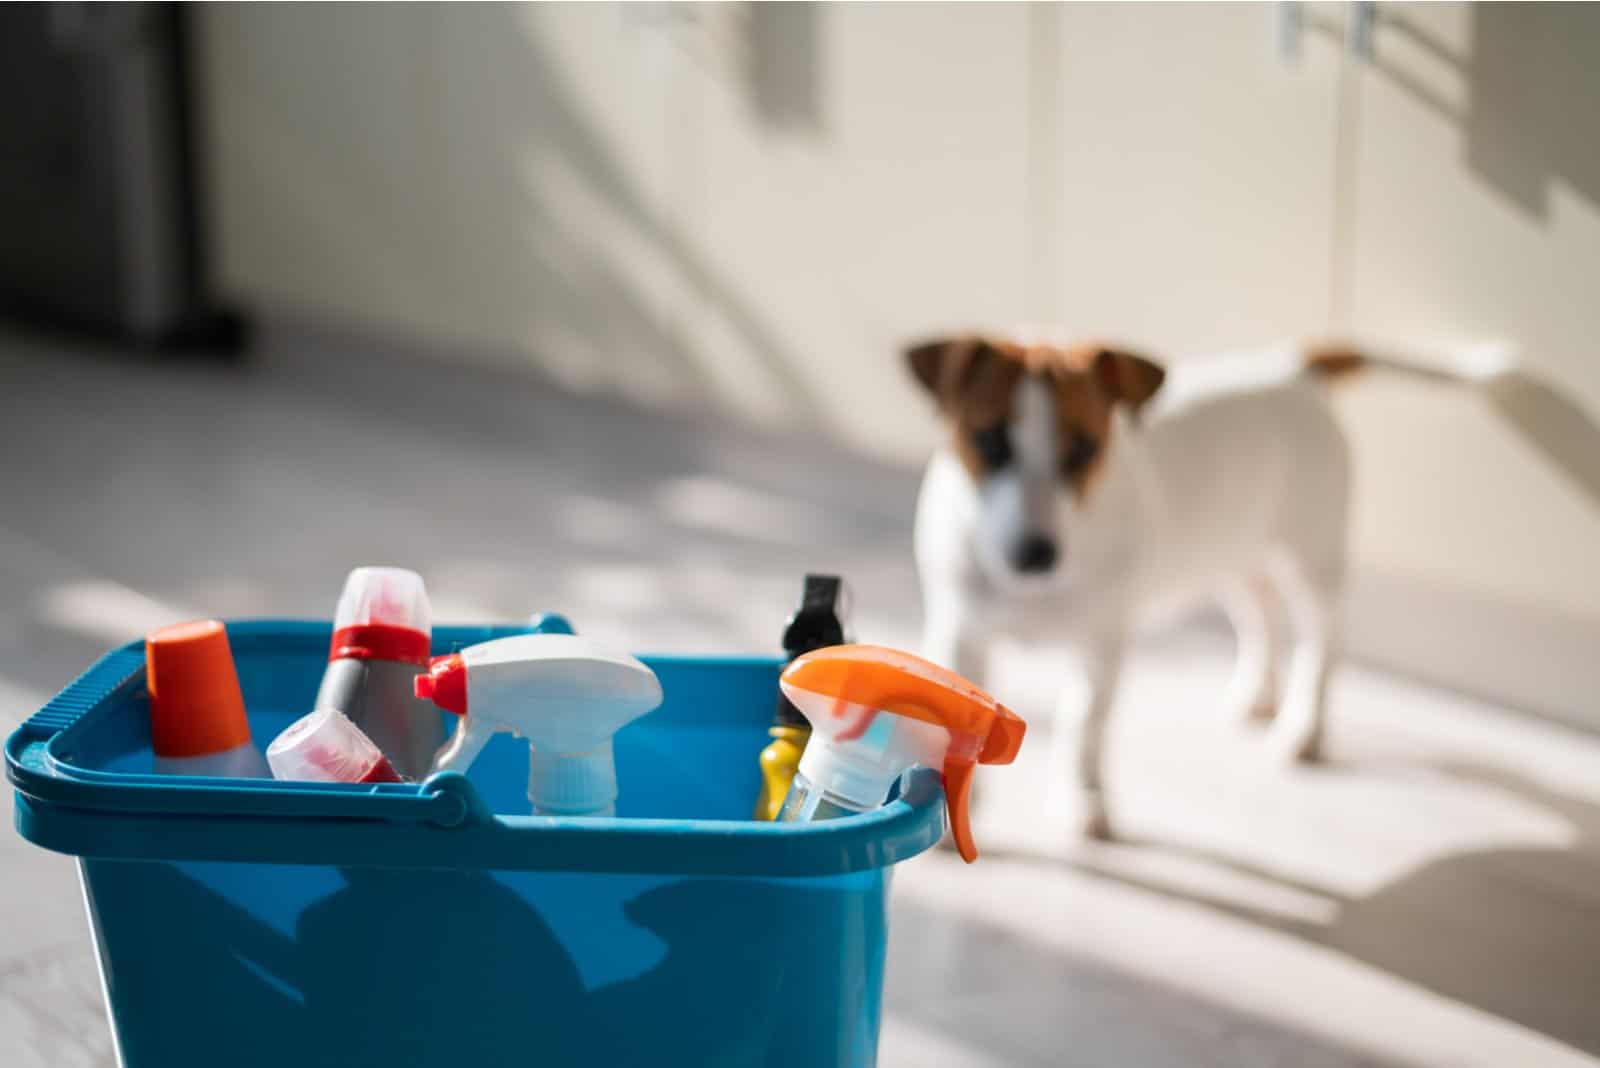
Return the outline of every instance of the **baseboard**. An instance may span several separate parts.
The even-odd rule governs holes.
[[[1600,615],[1581,616],[1540,605],[1523,603],[1435,585],[1410,577],[1358,570],[1347,592],[1344,635],[1347,655],[1359,661],[1520,710],[1600,732]]]

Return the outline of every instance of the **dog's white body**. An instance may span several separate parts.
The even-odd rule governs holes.
[[[1137,423],[1119,410],[1101,471],[1081,500],[1056,478],[1051,401],[1044,388],[1026,380],[1020,385],[1013,425],[1016,459],[1005,471],[977,481],[947,447],[934,456],[925,473],[916,516],[915,547],[925,604],[924,654],[982,683],[993,638],[1076,645],[1083,686],[1068,687],[1056,721],[1056,768],[1082,791],[1082,826],[1090,834],[1108,833],[1101,770],[1106,723],[1130,631],[1148,611],[1202,598],[1219,598],[1238,634],[1238,658],[1230,702],[1243,714],[1278,715],[1277,744],[1290,759],[1312,758],[1322,738],[1325,679],[1335,645],[1335,608],[1345,571],[1349,462],[1346,442],[1325,400],[1326,385],[1298,375],[1299,360],[1262,362],[1253,382],[1226,371],[1212,380],[1234,379],[1224,388],[1186,389],[1181,372],[1170,378],[1160,400]],[[1025,531],[1042,531],[1059,544],[1060,563],[1045,574],[1024,574],[1006,566],[1004,548]],[[1277,617],[1281,610],[1288,625],[1287,675],[1281,702],[1277,699]]]

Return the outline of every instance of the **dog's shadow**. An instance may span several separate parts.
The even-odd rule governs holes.
[[[985,849],[986,856],[1004,856],[1018,862],[1062,865],[1078,873],[1190,903],[1332,949],[1396,977],[1529,1028],[1593,1054],[1600,1054],[1600,1012],[1595,1012],[1595,992],[1600,990],[1600,806],[1563,795],[1496,769],[1450,764],[1439,769],[1457,778],[1507,791],[1557,814],[1577,829],[1578,839],[1568,848],[1497,848],[1467,851],[1431,860],[1363,896],[1348,896],[1215,850],[1148,838],[1118,838],[1119,846],[1154,851],[1332,902],[1335,914],[1325,923],[1288,917],[1279,912],[1254,907],[1108,862],[1098,849],[1075,850],[1063,855],[1016,849]]]

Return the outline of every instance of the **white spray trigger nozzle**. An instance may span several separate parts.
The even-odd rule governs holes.
[[[591,814],[609,810],[617,795],[610,740],[621,727],[659,706],[663,696],[654,672],[632,656],[607,651],[581,635],[553,634],[521,634],[472,646],[434,661],[428,674],[417,677],[417,694],[463,717],[455,736],[439,753],[433,769],[465,771],[496,730],[505,730],[528,740],[531,748],[529,794],[537,812]]]

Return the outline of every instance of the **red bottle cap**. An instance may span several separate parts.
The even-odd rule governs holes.
[[[153,632],[146,636],[146,683],[149,691],[152,748],[158,757],[192,757],[228,751],[252,740],[235,666],[223,624],[215,619],[177,624]]]
[[[467,715],[468,702],[467,685],[468,674],[466,665],[459,653],[436,657],[430,662],[428,674],[418,674],[414,680],[414,695],[419,698],[431,700],[439,707],[460,716]]]

